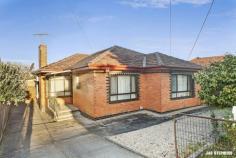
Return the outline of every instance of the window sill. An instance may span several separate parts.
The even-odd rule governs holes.
[[[113,101],[109,101],[109,104],[113,104],[127,102],[136,101],[140,99],[138,98],[134,98],[136,99],[131,99],[123,100]]]
[[[171,100],[175,100],[188,99],[196,97],[194,96],[187,96],[183,97],[171,98]]]

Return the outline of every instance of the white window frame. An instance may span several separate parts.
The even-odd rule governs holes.
[[[71,76],[52,76],[54,77],[50,77],[48,81],[48,96],[51,97],[67,97],[72,95],[72,85],[71,80],[72,82]],[[58,91],[56,89],[56,82],[60,82],[58,81],[62,82],[62,90]],[[66,90],[66,87],[66,80],[68,85]]]
[[[171,99],[178,99],[189,98],[194,97],[194,91],[195,89],[194,82],[192,74],[180,74],[176,73],[178,74],[171,74]],[[186,77],[186,83],[181,82],[181,78],[182,78],[182,82],[185,77]],[[175,89],[174,86],[174,81],[176,81],[175,84]],[[182,86],[180,89],[180,85],[182,84]]]
[[[118,75],[111,75],[109,79],[109,102],[112,103],[122,102],[129,101],[137,100],[139,96],[138,93],[138,76],[133,74],[129,75],[125,74],[126,75],[120,74]],[[121,87],[120,86],[119,88],[120,84],[126,84]],[[116,85],[116,87],[111,87],[114,85]],[[128,86],[130,87],[127,87]]]

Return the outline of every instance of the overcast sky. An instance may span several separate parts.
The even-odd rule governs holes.
[[[169,0],[0,0],[0,58],[7,60],[18,62],[30,63],[38,61],[38,47],[40,40],[31,34],[47,32],[50,35],[44,40],[48,46],[48,53],[49,63],[78,52],[87,53],[92,53],[97,51],[114,45],[118,45],[146,53],[158,51],[169,55]],[[235,46],[236,40],[236,0],[215,0],[212,11],[194,51],[191,57],[204,56],[221,55],[227,52],[236,52]],[[210,5],[211,0],[172,0],[173,24],[173,51],[171,55],[187,60],[188,55]]]

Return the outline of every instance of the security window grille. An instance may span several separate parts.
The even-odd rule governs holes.
[[[122,101],[135,100],[138,98],[137,85],[137,76],[133,75],[115,75],[110,77],[110,97],[109,95],[110,102],[117,102]]]
[[[71,77],[67,76],[63,77],[53,77],[49,79],[48,83],[48,87],[49,97],[57,97],[62,96],[60,97],[67,96],[71,96]]]
[[[194,93],[194,81],[192,77],[192,75],[180,74],[172,74],[171,77],[171,98],[175,99],[176,98],[182,98],[189,97],[193,97]]]

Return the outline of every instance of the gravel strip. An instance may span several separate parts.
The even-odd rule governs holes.
[[[114,136],[109,137],[107,138],[119,144],[144,155],[151,158],[174,158],[175,156],[174,135],[173,127],[174,125],[173,121],[167,121],[169,122],[161,123],[161,124],[150,127],[135,131],[121,134]]]
[[[150,158],[174,158],[175,156],[174,134],[174,124],[173,120],[165,122],[153,126],[134,131],[116,135],[108,137],[107,138],[116,143],[120,144],[120,145],[135,151],[135,152],[140,153]],[[230,109],[217,109],[219,110],[214,110],[215,113],[217,118],[221,118],[226,115],[228,116],[230,113]],[[195,113],[195,115],[209,116],[211,115],[210,111],[206,110],[201,112]]]

